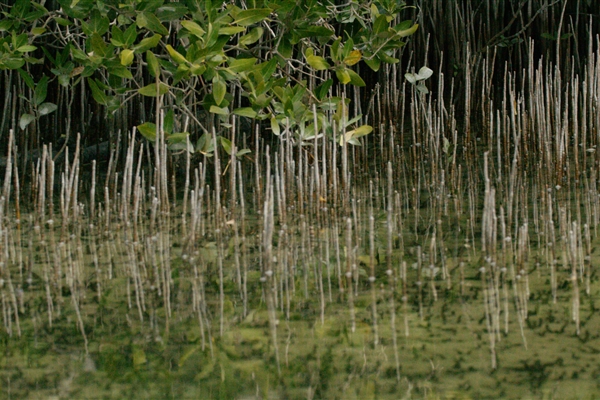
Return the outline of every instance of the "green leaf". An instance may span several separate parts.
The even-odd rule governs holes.
[[[157,34],[156,34],[151,37],[143,39],[139,44],[134,47],[135,52],[138,53],[142,53],[158,45],[162,37],[161,35]]]
[[[338,79],[342,84],[346,84],[350,82],[351,78],[347,68],[338,68],[335,70],[336,76]]]
[[[150,122],[146,122],[142,124],[137,126],[137,130],[148,140],[151,142],[155,142],[156,140],[156,125]]]
[[[219,76],[221,75],[216,74],[213,79],[212,81],[213,85],[213,95],[216,106],[220,106],[225,96],[227,89],[225,81]]]
[[[46,28],[42,27],[41,27],[32,28],[32,29],[30,33],[34,36],[38,36],[46,32]]]
[[[130,65],[133,61],[134,57],[134,52],[129,49],[125,49],[121,51],[120,56],[120,61],[121,65],[126,66]]]
[[[357,63],[361,60],[362,56],[362,54],[360,50],[354,50],[349,53],[349,54],[343,61],[347,66],[351,66]]]
[[[256,58],[246,58],[234,59],[229,59],[229,64],[228,69],[233,72],[239,73],[240,72],[246,72],[250,70],[255,64],[257,60]]]
[[[229,113],[228,109],[225,107],[223,108],[212,105],[211,104],[209,111],[211,113],[217,114],[220,115],[228,115]]]
[[[258,41],[263,34],[263,28],[259,27],[255,27],[247,34],[239,38],[238,43],[239,45],[243,46],[247,46],[252,44]]]
[[[107,105],[108,103],[108,98],[104,92],[104,91],[99,88],[97,84],[92,78],[88,78],[88,83],[92,92],[92,96],[96,102],[103,105]]]
[[[156,77],[160,76],[160,66],[157,57],[152,52],[148,50],[146,53],[146,61],[148,65],[149,72],[152,76],[156,78]]]
[[[355,86],[362,87],[366,85],[364,81],[357,73],[350,69],[347,69],[347,73],[349,74],[350,78],[350,83]]]
[[[107,69],[109,73],[110,74],[120,78],[129,79],[133,79],[133,75],[132,75],[130,70],[119,63],[113,63],[115,64],[107,65]],[[118,85],[122,84],[119,81]]]
[[[203,38],[207,32],[199,26],[196,22],[188,20],[183,20],[182,22],[181,20],[181,25],[190,32],[190,33],[199,38]]]
[[[145,86],[139,89],[138,88],[138,93],[144,96],[151,97],[157,97],[157,93],[159,96],[165,94],[169,91],[169,87],[165,84],[164,83],[160,83],[158,87],[158,94],[157,91],[157,85],[156,83],[152,83],[150,84]]]
[[[385,15],[380,15],[375,19],[372,30],[375,35],[379,35],[381,33],[386,32],[389,28],[389,24]]]
[[[231,155],[232,149],[232,144],[230,140],[222,136],[219,137],[223,148],[228,155]]]
[[[270,120],[271,129],[274,135],[278,136],[280,135],[280,127],[275,117],[272,117]]]
[[[251,107],[241,107],[243,108],[238,108],[234,110],[233,109],[233,114],[240,116],[251,118],[256,118],[257,114],[256,110],[255,112]]]
[[[293,49],[292,45],[286,35],[284,35],[280,41],[277,50],[280,55],[284,58],[287,59],[291,58],[293,53]]]
[[[327,96],[328,92],[331,87],[333,83],[333,79],[328,79],[316,88],[315,87],[314,93],[318,100],[322,100]]]
[[[365,58],[363,59],[368,66],[375,72],[379,70],[381,63],[381,62],[378,57],[374,57],[372,58]]]
[[[111,37],[110,41],[113,45],[117,47],[121,47],[124,46],[124,37],[123,32],[120,28],[115,25],[113,25],[111,29]]]
[[[93,33],[90,38],[90,44],[95,56],[96,55],[101,57],[105,57],[107,54],[107,46],[103,38],[99,34],[95,33]]]
[[[40,104],[37,110],[39,115],[41,116],[46,115],[51,113],[57,109],[57,105],[53,103],[47,102]]]
[[[93,10],[91,14],[90,20],[88,26],[91,31],[91,33],[95,33],[99,35],[104,35],[108,31],[109,27],[109,21],[107,17],[102,16],[98,10]]]
[[[347,132],[341,135],[340,134],[339,145],[343,145],[344,142],[355,145],[359,145],[361,143],[356,140],[360,137],[367,135],[372,132],[373,128],[368,125],[363,125],[363,126]]]
[[[167,133],[171,134],[174,130],[174,112],[171,108],[166,114],[164,117],[163,124],[163,130]]]
[[[211,135],[204,133],[198,140],[196,144],[196,151],[210,157],[214,151],[214,143]]]
[[[253,8],[255,9],[244,10],[239,12],[233,24],[241,26],[248,26],[262,21],[266,19],[271,13],[273,9],[267,8]]]
[[[396,31],[397,35],[401,37],[406,37],[411,35],[415,33],[419,26],[418,24],[414,24],[413,26],[407,29]]]
[[[17,70],[21,77],[29,88],[32,90],[36,89],[35,88],[35,83],[29,73],[24,70],[20,68]]]
[[[34,51],[38,48],[36,46],[30,45],[23,45],[16,49],[18,52],[25,53]]]
[[[313,55],[306,56],[306,60],[309,65],[316,70],[325,70],[329,68],[330,68],[330,66],[328,62],[322,57]]]
[[[225,26],[227,27],[223,27],[219,28],[219,32],[218,30],[219,35],[234,35],[238,33],[244,32],[247,28],[236,26]]]
[[[43,103],[47,96],[48,77],[44,75],[37,84],[35,88],[33,101],[34,100],[34,105],[38,106]]]
[[[123,34],[123,40],[125,45],[128,46],[132,46],[135,41],[137,37],[137,31],[136,26],[135,24],[131,24],[125,31]]]
[[[169,31],[164,27],[160,21],[153,13],[144,11],[144,12],[138,14],[136,21],[138,27],[142,28],[146,28],[151,31],[158,34],[165,36],[169,35]]]
[[[21,129],[21,130],[25,130],[25,129],[31,122],[35,120],[35,118],[33,115],[29,114],[22,114],[19,120],[19,125]]]
[[[187,62],[186,58],[176,50],[170,45],[166,45],[166,48],[169,54],[173,60],[179,64],[186,64]]]

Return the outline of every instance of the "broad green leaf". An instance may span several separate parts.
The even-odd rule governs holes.
[[[47,102],[40,104],[37,110],[39,115],[41,116],[46,115],[51,113],[57,109],[57,105],[53,103]]]
[[[138,53],[142,53],[158,45],[162,37],[161,35],[157,34],[156,34],[151,37],[143,39],[139,44],[134,47],[135,52]]]
[[[160,21],[153,13],[144,11],[144,12],[138,14],[136,21],[138,27],[142,28],[146,28],[151,31],[158,34],[165,36],[169,35],[169,31],[164,27]]]
[[[227,89],[225,81],[219,76],[221,75],[216,74],[213,79],[212,81],[213,87],[213,95],[216,106],[220,106],[225,96]]]
[[[381,62],[378,57],[375,57],[371,58],[364,58],[365,63],[375,72],[379,70],[381,63]]]
[[[418,28],[419,25],[418,24],[414,24],[413,26],[407,29],[405,29],[397,31],[397,35],[401,37],[406,37],[411,35],[415,33]]]
[[[115,25],[113,25],[111,29],[111,37],[110,41],[113,45],[117,47],[121,47],[125,45],[124,40],[123,32],[120,28]]]
[[[233,24],[241,26],[248,26],[260,22],[264,20],[271,14],[272,10],[269,8],[253,8],[255,9],[244,10],[239,12]]]
[[[306,57],[307,62],[310,66],[316,70],[325,70],[331,67],[330,66],[330,65],[323,57],[312,55]]]
[[[188,137],[189,137],[189,133],[187,132],[177,132],[179,133],[174,133],[169,135],[167,139],[171,143],[184,143],[186,142]]]
[[[229,113],[227,107],[223,108],[212,105],[211,104],[209,111],[211,113],[221,115],[228,115]]]
[[[176,50],[170,45],[166,45],[167,50],[172,59],[179,64],[183,64],[187,63],[187,61],[185,57]]]
[[[107,65],[107,69],[109,73],[110,74],[120,78],[129,79],[133,79],[133,76],[130,70],[119,63],[115,64]],[[120,81],[119,83],[116,85],[120,85]]]
[[[349,74],[350,78],[350,83],[355,86],[362,87],[366,85],[364,81],[357,73],[350,69],[347,69],[347,73]]]
[[[350,74],[348,72],[349,70],[345,68],[338,68],[335,70],[336,76],[338,79],[342,84],[346,84],[350,82],[351,80]]]
[[[136,26],[135,24],[131,24],[125,31],[123,34],[123,40],[125,45],[128,46],[132,46],[135,41],[137,37],[137,31]]]
[[[233,114],[240,116],[251,118],[255,118],[257,116],[257,112],[255,111],[250,107],[241,107],[243,108],[238,108],[234,110],[233,109]]]
[[[361,60],[362,55],[360,50],[354,50],[350,52],[350,54],[344,59],[344,63],[348,66],[351,66],[357,63]]]
[[[48,77],[44,75],[40,80],[35,87],[34,96],[34,103],[37,107],[38,106],[43,103],[47,96]]]
[[[357,141],[358,138],[367,135],[372,132],[373,128],[368,125],[363,125],[363,126],[347,132],[341,135],[340,134],[339,144],[343,146],[344,142],[355,145],[360,145],[360,142]]]
[[[318,100],[322,100],[327,96],[328,92],[331,87],[333,83],[333,79],[328,79],[316,88],[315,87],[314,93]]]
[[[199,65],[195,64],[192,64],[191,68],[190,66],[190,71],[195,75],[203,75],[206,70],[206,65],[204,64]]]
[[[107,46],[103,38],[99,34],[95,33],[93,33],[90,38],[90,42],[92,50],[96,56],[103,57],[107,56]]]
[[[373,32],[376,36],[382,33],[387,31],[389,28],[389,24],[387,20],[385,15],[379,15],[375,20],[373,24]]]
[[[156,78],[156,77],[160,76],[160,66],[157,58],[151,51],[147,51],[146,54],[146,59],[148,67],[149,72],[152,76]]]
[[[280,135],[280,127],[275,117],[272,117],[270,120],[271,129],[274,135],[278,136]]]
[[[109,28],[109,21],[107,17],[102,16],[100,12],[96,9],[91,12],[89,24],[87,25],[91,31],[88,35],[95,33],[101,36],[107,32]]]
[[[210,157],[210,155],[211,157],[214,150],[214,143],[210,134],[204,133],[198,140],[196,144],[196,151]]]
[[[255,27],[247,34],[239,38],[238,43],[239,45],[246,46],[250,45],[258,41],[259,40],[263,33],[263,28],[259,27]]]
[[[368,125],[363,125],[353,130],[346,132],[347,135],[352,135],[352,137],[361,137],[370,134],[373,130],[372,126]]]
[[[37,48],[36,46],[30,45],[23,45],[16,49],[19,52],[23,53],[35,51]]]
[[[152,83],[150,84],[145,86],[139,89],[138,88],[138,93],[144,96],[151,97],[157,97],[157,94],[160,96],[165,94],[168,92],[169,88],[166,84],[162,83],[159,84],[157,93],[157,83]]]
[[[223,148],[228,155],[231,155],[232,149],[232,144],[230,140],[222,136],[219,137]]]
[[[69,26],[73,24],[70,20],[63,18],[58,17],[54,17],[53,19],[58,25],[63,26]]]
[[[107,105],[108,103],[108,98],[104,92],[104,91],[100,89],[96,83],[92,78],[88,78],[88,83],[92,92],[92,96],[96,102],[97,102],[103,105]]]
[[[188,20],[183,20],[185,21],[181,21],[181,25],[191,33],[195,36],[199,38],[203,38],[206,33],[206,31],[199,26],[196,22]]]
[[[35,88],[35,83],[29,73],[24,70],[20,68],[17,70],[21,77],[29,88],[32,90],[36,89]]]
[[[137,130],[148,140],[152,142],[156,142],[156,125],[150,122],[146,122],[142,124],[137,126]]]
[[[31,122],[35,120],[35,117],[31,114],[22,114],[19,120],[19,125],[21,129],[21,130],[25,130],[25,129]]]
[[[31,30],[31,34],[34,36],[37,36],[42,34],[46,32],[46,28],[42,27],[36,27]]]
[[[257,60],[256,58],[242,58],[238,59],[229,59],[229,64],[228,69],[231,71],[236,73],[249,71],[255,64]]]
[[[292,57],[293,49],[292,45],[287,37],[284,35],[285,36],[281,39],[277,48],[277,51],[283,58],[288,59]]]
[[[174,111],[170,108],[166,114],[165,114],[163,122],[163,128],[164,132],[171,134],[174,130]]]
[[[13,26],[14,22],[12,20],[8,19],[2,19],[4,20],[0,20],[0,32],[4,32],[10,30]]]
[[[252,153],[250,149],[242,149],[237,152],[236,153],[236,157],[240,157],[246,154]]]
[[[225,27],[220,27],[218,33],[221,35],[232,35],[243,32],[247,29],[246,28],[237,26],[227,26]]]
[[[134,56],[134,52],[129,49],[125,49],[121,51],[120,56],[120,62],[123,66],[127,66],[131,64],[133,62]]]
[[[23,67],[25,63],[25,60],[21,58],[16,58],[12,57],[2,60],[0,58],[0,69],[17,69]]]
[[[398,59],[394,57],[390,56],[383,51],[381,51],[377,53],[377,55],[381,61],[382,61],[389,64],[395,64],[399,62],[399,59]]]

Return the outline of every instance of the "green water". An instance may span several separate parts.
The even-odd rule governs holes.
[[[260,270],[264,251],[258,218],[249,218],[244,246],[236,247],[231,223],[220,233],[221,243],[209,229],[191,248],[184,243],[181,216],[162,217],[159,226],[140,225],[139,232],[115,220],[107,227],[100,217],[93,226],[82,216],[64,231],[59,223],[37,225],[31,220],[5,220],[3,235],[1,363],[0,378],[2,398],[227,398],[337,398],[341,399],[454,398],[593,398],[599,395],[600,316],[595,304],[600,289],[595,269],[596,257],[585,262],[574,289],[567,255],[559,252],[556,263],[556,304],[553,298],[547,245],[538,247],[532,239],[519,281],[511,278],[509,269],[498,275],[497,293],[491,289],[489,271],[482,281],[480,267],[488,266],[476,245],[457,235],[467,227],[465,219],[444,218],[438,226],[448,233],[434,241],[437,247],[443,240],[444,258],[432,244],[432,232],[419,233],[409,228],[393,237],[390,279],[387,272],[385,214],[377,216],[375,282],[374,293],[369,282],[369,239],[361,233],[354,236],[357,267],[353,274],[355,323],[353,332],[347,290],[343,219],[339,218],[339,238],[334,235],[332,217],[325,228],[308,218],[289,219],[287,226],[276,225],[273,240],[276,334],[274,339]],[[247,299],[246,314],[237,276],[236,256],[247,265]],[[490,331],[497,331],[494,341],[497,367],[492,368]],[[519,319],[518,302],[527,297],[527,317]],[[223,302],[221,307],[219,283],[219,258],[223,264]],[[374,343],[373,298],[376,302],[378,344]],[[573,301],[579,299],[579,335],[574,317]],[[497,311],[490,310],[490,296],[497,296]],[[393,343],[392,312],[395,319],[396,347]],[[436,264],[432,281],[429,267],[430,259]],[[358,230],[368,231],[366,219]],[[487,324],[496,317],[496,329]]]

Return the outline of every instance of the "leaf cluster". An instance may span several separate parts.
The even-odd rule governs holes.
[[[177,121],[184,117],[200,123],[193,107],[197,104],[227,125],[232,115],[268,121],[273,132],[301,144],[325,134],[342,143],[358,144],[357,138],[372,131],[370,126],[355,126],[361,116],[348,117],[348,100],[333,94],[334,80],[343,85],[365,86],[357,66],[361,63],[376,71],[385,63],[397,63],[397,51],[416,30],[418,25],[399,19],[405,4],[398,0],[347,1],[342,4],[334,0],[284,1],[257,0],[225,3],[208,0],[183,0],[176,2],[161,0],[58,0],[61,7],[58,11],[47,11],[42,2],[17,0],[0,23],[0,69],[17,70],[35,93],[32,101],[34,111],[22,117],[21,128],[25,129],[29,122],[56,109],[55,105],[44,102],[48,82],[54,80],[67,89],[85,80],[94,99],[112,113],[137,98],[156,98],[169,107],[164,118],[145,122],[137,128],[149,140],[155,140],[157,133],[163,134],[174,149],[205,152],[211,146],[206,138],[191,146]],[[50,63],[53,76],[36,79],[30,75],[30,66],[41,62]]]

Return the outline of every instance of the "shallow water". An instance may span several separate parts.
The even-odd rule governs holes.
[[[479,245],[468,240],[468,220],[449,214],[432,226],[425,207],[416,218],[409,207],[396,213],[403,214],[404,230],[393,234],[389,265],[385,211],[375,212],[374,285],[368,279],[371,269],[369,222],[360,206],[351,236],[356,267],[352,271],[353,300],[348,300],[346,219],[324,210],[326,218],[295,216],[274,224],[271,259],[267,261],[262,216],[247,216],[245,242],[235,240],[235,220],[230,220],[220,232],[211,228],[211,217],[206,215],[205,233],[188,243],[189,217],[173,212],[135,225],[113,215],[108,220],[101,212],[92,222],[83,212],[63,227],[60,221],[38,225],[33,216],[5,221],[3,233],[2,304],[3,311],[1,389],[3,398],[357,398],[592,398],[599,395],[600,318],[595,303],[600,290],[593,256],[577,261],[577,286],[571,279],[573,271],[567,245],[560,244],[556,257],[556,304],[553,300],[549,245],[537,246],[544,232],[530,232],[525,256],[513,241],[498,247],[498,266],[485,259]],[[265,278],[264,263],[269,264],[274,274]],[[246,282],[247,303],[244,307],[242,281]],[[580,241],[575,252],[584,253]],[[269,317],[269,300],[275,313]],[[493,367],[492,344],[497,358]],[[374,325],[374,299],[377,319]]]

